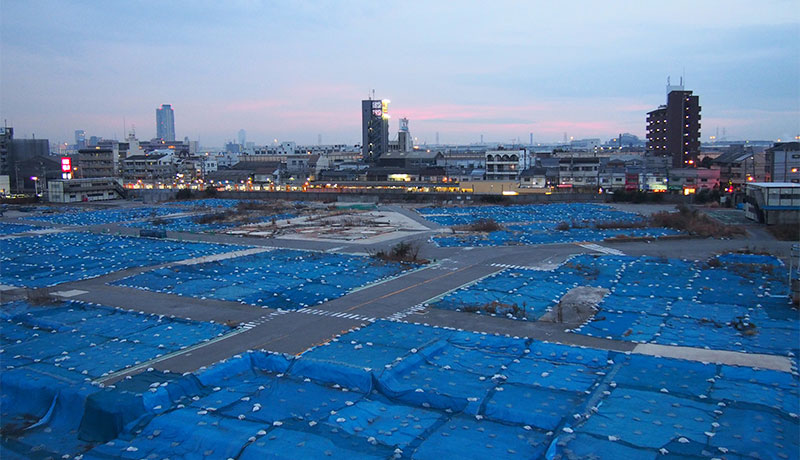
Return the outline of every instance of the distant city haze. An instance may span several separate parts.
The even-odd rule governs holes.
[[[286,140],[310,144],[361,143],[361,101],[374,94],[379,99],[390,99],[390,137],[397,139],[398,119],[405,117],[416,144],[449,143],[508,142],[555,142],[567,137],[608,139],[626,131],[644,138],[646,113],[666,102],[665,79],[685,77],[685,87],[701,97],[703,142],[719,132],[732,139],[789,140],[800,134],[800,10],[796,0],[777,1],[565,2],[379,2],[143,1],[129,2],[1,0],[0,13],[0,117],[15,129],[15,138],[48,138],[53,142],[74,142],[76,129],[88,135],[122,139],[133,127],[139,139],[156,137],[156,109],[167,103],[173,107],[175,138],[196,140],[205,146],[221,146],[245,132],[247,140],[261,145]]]

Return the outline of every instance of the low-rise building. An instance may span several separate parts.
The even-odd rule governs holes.
[[[567,158],[559,158],[559,179],[558,186],[564,188],[597,188],[599,181],[600,158],[583,158],[569,157]]]
[[[728,147],[725,152],[721,154],[711,161],[712,165],[720,170],[720,182],[721,186],[731,191],[740,190],[745,183],[752,182],[770,182],[772,178],[767,152],[763,149],[741,144],[736,144]]]
[[[720,187],[720,170],[711,168],[675,168],[670,170],[668,180],[668,190],[677,191],[686,195],[699,192],[704,189],[712,189]]]
[[[800,142],[785,142],[783,143],[777,143],[771,148],[767,149],[768,165],[772,180],[791,183],[800,183]]]
[[[175,179],[176,169],[173,155],[169,152],[156,150],[151,153],[143,155],[134,155],[123,160],[123,178],[127,181],[153,181],[157,180],[166,181],[170,181]]]
[[[527,168],[530,164],[529,156],[527,150],[523,149],[517,150],[489,150],[485,152],[486,176],[486,180],[505,180],[516,181],[519,177],[520,172]]]
[[[748,183],[745,187],[745,216],[752,220],[769,225],[780,224],[800,224],[800,183],[772,182],[770,183]]]
[[[94,178],[63,180],[53,180],[48,183],[48,201],[52,202],[63,203],[110,200],[124,198],[126,193],[118,178],[107,177],[105,178]]]
[[[543,167],[532,167],[526,169],[520,173],[519,182],[519,186],[522,188],[527,188],[544,189],[547,185],[547,170]]]

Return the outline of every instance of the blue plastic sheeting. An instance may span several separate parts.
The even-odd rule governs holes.
[[[117,236],[78,232],[67,232],[0,240],[0,284],[30,287],[52,286],[66,282],[90,278],[133,267],[144,266],[187,259],[237,250],[244,247],[218,244]]]
[[[187,216],[171,218],[166,218],[158,220],[150,220],[142,222],[134,222],[125,224],[125,226],[137,228],[156,229],[177,232],[209,232],[225,230],[244,225],[248,225],[263,222],[269,222],[273,219],[282,220],[294,218],[294,214],[285,214],[280,214],[264,216],[259,216],[251,221],[198,223],[198,220],[202,218],[206,214],[199,216]]]
[[[430,435],[412,454],[412,458],[438,460],[449,458],[473,458],[477,459],[498,458],[541,458],[545,452],[549,443],[548,434],[523,428],[518,425],[500,423],[459,416],[455,416],[442,425],[439,429]]]
[[[653,458],[657,456],[739,458],[798,458],[798,418],[790,407],[782,406],[783,401],[798,400],[798,376],[787,373],[689,362],[678,360],[631,355],[627,360],[618,363],[607,395],[596,402],[590,417],[563,429],[550,452],[549,458],[583,458],[600,453],[602,458]]]
[[[432,303],[434,307],[443,309],[512,316],[521,319],[535,320],[554,307],[563,295],[573,287],[585,285],[601,287],[615,281],[624,264],[619,258],[600,258],[586,255],[576,257],[552,271],[519,268],[507,269],[450,293]]]
[[[716,258],[720,263],[707,264],[667,258],[587,255],[575,257],[551,271],[520,268],[509,268],[432,301],[431,307],[503,316],[516,319],[535,320],[557,305],[563,295],[574,287],[587,286],[607,288],[610,292],[598,306],[600,311],[573,332],[611,339],[726,350],[796,356],[800,351],[800,320],[797,310],[791,308],[788,296],[787,269],[778,259],[761,256],[732,254]]]
[[[13,234],[22,233],[34,230],[41,229],[41,227],[32,225],[1,222],[0,223],[0,235],[8,235]]]
[[[151,271],[118,281],[113,284],[186,296],[241,302],[266,307],[292,309],[323,303],[343,295],[351,289],[394,276],[414,266],[378,261],[372,258],[291,250],[275,250],[229,260],[171,267]]]
[[[76,302],[69,302],[61,306],[33,307],[23,301],[3,305],[3,310],[10,309],[14,314],[3,318],[1,331],[3,355],[13,358],[13,363],[2,360],[6,374],[31,363],[40,363],[67,370],[76,379],[95,378],[131,366],[214,337],[230,329],[226,326],[209,323],[201,323],[141,314]]]
[[[0,374],[0,421],[3,438],[1,451],[3,456],[28,458],[32,455],[60,457],[65,452],[76,454],[92,447],[98,433],[106,432],[115,438],[122,426],[145,413],[141,395],[133,400],[118,392],[98,394],[100,388],[91,384],[91,380],[214,337],[230,329],[226,326],[172,319],[129,312],[77,302],[68,302],[60,306],[35,307],[22,301],[2,305],[3,318],[0,324],[1,352],[3,370]],[[116,420],[122,425],[115,427],[111,420]]]
[[[165,207],[137,207],[139,208],[114,209],[74,212],[26,217],[26,220],[32,220],[57,224],[83,226],[87,225],[110,224],[158,217],[181,212],[173,208]]]
[[[797,458],[799,424],[793,409],[798,399],[798,377],[791,374],[636,355],[384,321],[380,321],[293,358],[262,352],[248,352],[199,373],[179,376],[148,372],[102,390],[86,385],[74,389],[68,379],[57,379],[59,369],[42,377],[30,372],[13,387],[32,391],[30,420],[45,420],[36,430],[50,428],[48,440],[7,424],[22,420],[3,417],[3,446],[6,456],[24,458],[36,450],[58,457],[85,452],[83,459],[142,458],[456,458],[655,458],[661,455],[725,457],[725,453]],[[46,416],[51,400],[34,392],[46,384],[49,392],[72,392],[64,401],[71,409]],[[353,387],[365,374],[374,384],[371,389]],[[361,369],[365,357],[378,357],[375,368]],[[363,372],[354,381],[354,369]]]
[[[528,245],[591,241],[595,241],[618,237],[656,237],[678,234],[675,230],[664,228],[643,228],[601,229],[593,228],[594,224],[602,222],[631,223],[643,221],[640,215],[619,211],[609,206],[583,203],[501,206],[450,207],[421,208],[417,210],[424,218],[444,226],[465,225],[481,219],[492,219],[505,226],[506,230],[491,232],[484,234],[466,234],[434,237],[433,241],[441,247]],[[571,224],[568,230],[557,230],[558,225],[564,223]]]
[[[780,260],[768,255],[752,254],[744,254],[732,253],[718,256],[715,258],[723,264],[759,264],[775,266],[783,266],[784,264]]]
[[[571,229],[563,231],[555,230],[555,224],[553,230],[537,233],[525,233],[526,228],[513,227],[511,231],[497,231],[484,234],[467,234],[452,236],[437,236],[432,239],[434,243],[441,247],[478,247],[550,244],[575,242],[600,241],[617,237],[659,237],[678,234],[675,230],[664,228],[609,229],[602,230],[592,229]]]
[[[490,206],[445,207],[430,207],[417,209],[418,213],[428,220],[447,226],[470,223],[478,219],[489,218],[501,223],[522,223],[529,222],[556,223],[564,221],[568,222],[587,223],[602,221],[619,221],[634,222],[639,221],[643,218],[636,214],[619,211],[609,206],[605,205],[582,203],[553,203],[555,204],[535,205]]]

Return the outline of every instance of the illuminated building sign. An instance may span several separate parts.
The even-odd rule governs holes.
[[[71,158],[69,157],[62,157],[61,160],[61,168],[62,172],[70,172],[72,171]]]
[[[388,109],[388,105],[391,101],[387,99],[385,99],[381,101],[381,109],[383,118],[387,119],[389,118]]]

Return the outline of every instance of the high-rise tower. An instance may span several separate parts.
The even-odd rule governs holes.
[[[75,136],[75,149],[81,149],[86,148],[86,135],[85,130],[75,130],[74,134]]]
[[[381,100],[367,99],[369,100],[362,100],[362,153],[364,161],[370,162],[374,162],[383,154],[389,151],[389,122],[388,105],[390,101],[385,99]]]
[[[681,84],[677,86],[671,86],[668,79],[667,88],[667,104],[647,113],[647,152],[651,154],[670,157],[673,168],[695,167],[700,149],[700,113],[699,96],[693,94],[689,91],[683,89],[683,82],[681,78]]]
[[[413,144],[411,136],[409,129],[409,120],[406,118],[400,118],[399,123],[398,138],[399,150],[403,152],[409,152],[413,149]]]
[[[157,138],[166,141],[175,141],[175,135],[174,112],[170,104],[162,104],[161,107],[156,110]]]

